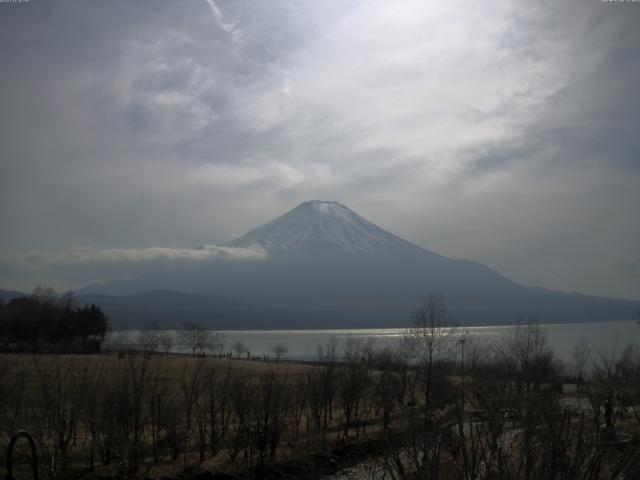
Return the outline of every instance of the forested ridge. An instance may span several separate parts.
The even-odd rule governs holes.
[[[0,300],[0,348],[4,351],[27,352],[98,353],[108,327],[107,319],[100,307],[94,304],[80,306],[76,304],[75,297],[71,294],[58,295],[55,291],[49,288],[37,287],[31,295],[11,299],[7,304]]]

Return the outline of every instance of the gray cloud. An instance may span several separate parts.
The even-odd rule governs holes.
[[[213,0],[206,0],[207,3],[211,10],[213,17],[220,28],[231,36],[235,42],[240,42],[243,36],[243,32],[236,27],[236,22],[226,23],[224,22],[221,10]]]
[[[640,260],[637,259],[633,260],[629,260],[622,263],[622,270],[636,281],[640,280]]]
[[[246,248],[205,245],[196,249],[156,247],[137,249],[96,249],[92,247],[76,247],[60,253],[42,252],[31,252],[24,254],[24,260],[31,263],[44,263],[52,265],[94,264],[169,261],[208,261],[214,259],[231,259],[242,260],[266,258],[266,254],[263,250]]]
[[[396,233],[443,254],[482,261],[520,282],[561,289],[639,298],[639,281],[619,268],[619,258],[639,258],[640,221],[634,206],[640,204],[639,144],[635,130],[639,108],[636,80],[640,75],[640,37],[637,32],[640,10],[633,4],[586,3],[438,2],[216,2],[204,0],[197,2],[141,1],[75,1],[0,5],[0,60],[3,66],[0,120],[0,224],[0,256],[14,261],[28,251],[68,251],[70,245],[91,245],[94,252],[133,250],[156,244],[180,251],[186,245],[222,243],[310,197],[336,199]],[[27,283],[17,270],[3,266],[0,287]],[[90,281],[88,266],[84,276],[65,283]]]
[[[0,280],[5,281],[12,279],[17,288],[29,289],[44,279],[49,280],[59,288],[76,288],[79,282],[83,284],[107,281],[120,278],[132,278],[138,275],[158,272],[165,268],[203,265],[215,267],[219,262],[258,261],[266,259],[266,253],[260,248],[247,248],[204,245],[194,249],[157,247],[134,249],[98,249],[91,247],[74,247],[61,251],[48,250],[23,252],[13,255],[9,258],[0,258]]]

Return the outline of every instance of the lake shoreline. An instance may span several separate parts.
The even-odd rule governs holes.
[[[372,344],[376,350],[401,348],[400,342],[409,328],[387,329],[260,330],[241,330],[211,331],[222,334],[227,344],[222,351],[228,356],[233,349],[233,343],[241,342],[246,348],[242,358],[253,357],[268,360],[275,357],[273,348],[278,345],[286,347],[286,353],[279,355],[290,360],[301,361],[311,361],[317,359],[319,347],[325,348],[331,342],[337,343],[340,350],[344,344],[354,338]],[[571,359],[575,345],[579,343],[587,343],[596,354],[623,347],[630,343],[640,343],[640,326],[633,321],[611,321],[606,322],[563,323],[539,324],[557,357],[565,362]],[[499,326],[466,326],[456,328],[456,334],[474,342],[482,344],[498,341],[513,332],[519,325],[501,325]],[[102,348],[142,350],[141,335],[150,332],[146,330],[122,330],[108,333]],[[183,343],[181,330],[162,330],[171,340],[170,351],[174,353],[192,353]],[[159,347],[158,351],[166,351]],[[206,353],[221,353],[218,351]]]

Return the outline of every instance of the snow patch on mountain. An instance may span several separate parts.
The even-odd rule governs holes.
[[[340,203],[332,201],[313,200],[302,203],[287,213],[224,245],[235,247],[259,247],[270,253],[297,251],[309,247],[317,248],[318,244],[328,244],[354,254],[369,254],[394,246],[419,248],[368,221]]]

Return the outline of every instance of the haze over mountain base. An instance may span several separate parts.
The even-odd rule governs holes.
[[[337,202],[310,201],[222,246],[261,251],[265,254],[242,259],[222,259],[167,266],[160,270],[131,279],[113,281],[107,284],[88,286],[78,291],[79,302],[100,304],[116,328],[136,328],[153,321],[163,328],[179,327],[185,322],[195,322],[210,328],[233,329],[280,329],[399,327],[411,325],[414,308],[425,295],[436,291],[444,295],[453,322],[463,325],[506,324],[521,319],[535,317],[540,323],[633,320],[640,308],[640,302],[562,293],[519,285],[487,267],[474,262],[447,258],[410,243],[373,224]]]

